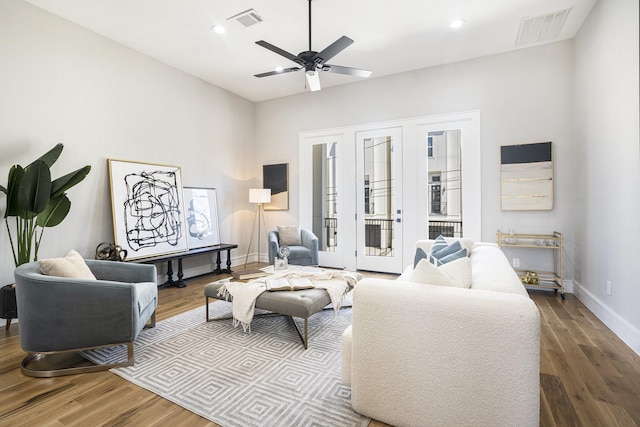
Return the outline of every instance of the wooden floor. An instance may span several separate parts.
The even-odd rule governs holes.
[[[541,426],[640,426],[640,358],[609,330],[579,301],[570,293],[564,301],[552,293],[540,291],[529,291],[540,310],[542,322],[541,335]],[[30,378],[21,374],[19,364],[24,354],[19,345],[18,326],[13,324],[8,331],[0,329],[0,426],[89,426],[108,425],[163,426],[168,425],[191,426],[214,426],[216,425],[109,372],[104,372],[45,379]],[[169,288],[160,290],[157,320],[160,321],[204,304],[203,285],[215,279],[211,276],[190,280],[186,289]],[[372,421],[369,427],[383,427],[384,423]]]

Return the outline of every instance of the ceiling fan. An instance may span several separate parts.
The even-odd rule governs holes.
[[[308,0],[309,8],[309,50],[294,55],[263,40],[257,41],[257,44],[290,60],[298,64],[299,66],[254,75],[259,78],[302,70],[304,69],[307,82],[311,91],[316,91],[321,89],[319,75],[319,71],[363,77],[369,77],[372,71],[329,64],[325,63],[354,42],[354,41],[344,35],[320,52],[313,51],[311,47],[311,0]]]

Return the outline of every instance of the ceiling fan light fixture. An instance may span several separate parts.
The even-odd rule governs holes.
[[[309,90],[312,91],[317,91],[321,90],[321,87],[319,75],[315,70],[306,70],[305,72],[305,76]]]

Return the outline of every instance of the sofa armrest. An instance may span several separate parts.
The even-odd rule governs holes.
[[[531,299],[523,295],[377,279],[363,279],[354,290],[351,361],[352,406],[358,412],[393,425],[422,425],[427,418],[432,425],[539,425],[539,362],[540,328],[539,311]]]

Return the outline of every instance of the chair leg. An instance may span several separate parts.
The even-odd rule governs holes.
[[[146,324],[143,329],[155,328],[156,324],[156,312],[154,311],[151,316],[149,324]]]
[[[134,362],[133,342],[114,344],[72,350],[40,353],[28,353],[21,363],[21,370],[24,375],[33,377],[48,378],[83,373],[97,372],[119,367],[132,366]],[[127,345],[127,361],[110,364],[99,365],[93,364],[79,354],[82,351],[92,350],[101,348],[117,346],[118,345]]]

